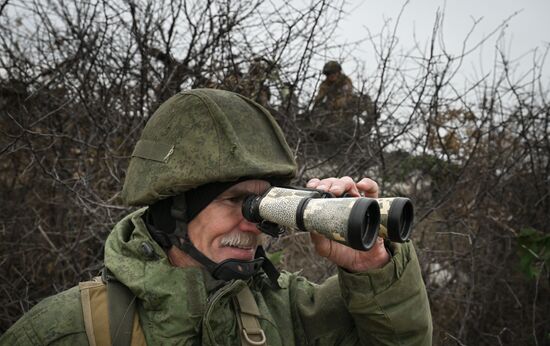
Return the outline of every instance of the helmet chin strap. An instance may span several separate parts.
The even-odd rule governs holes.
[[[214,278],[226,281],[237,279],[246,280],[259,272],[262,268],[270,280],[273,287],[280,288],[278,281],[280,274],[274,265],[267,257],[266,253],[261,245],[256,248],[254,259],[250,260],[242,260],[230,258],[218,263],[213,261],[196,248],[190,240],[187,233],[187,224],[176,219],[176,225],[175,234],[178,240],[175,245],[205,267]]]
[[[280,288],[277,281],[280,274],[272,263],[268,258],[262,246],[258,246],[253,260],[227,259],[219,263],[214,262],[195,247],[188,237],[186,218],[185,212],[181,212],[185,207],[185,198],[178,196],[171,201],[165,203],[172,205],[167,209],[167,205],[150,207],[147,213],[146,223],[150,233],[154,240],[166,250],[172,246],[176,246],[206,268],[207,271],[215,278],[220,280],[229,281],[235,279],[245,280],[251,277],[257,273],[263,268],[270,280],[273,287]]]
[[[260,270],[264,261],[264,257],[259,257],[252,260],[227,259],[219,263],[217,263],[211,260],[201,252],[189,241],[184,241],[179,248],[205,267],[210,272],[214,278],[226,281],[229,281],[233,279],[240,279],[245,280],[251,277]]]

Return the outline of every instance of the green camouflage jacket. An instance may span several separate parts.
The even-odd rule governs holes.
[[[237,280],[226,283],[214,280],[207,272],[196,268],[178,268],[171,265],[161,248],[152,240],[141,217],[145,208],[127,216],[116,225],[105,244],[105,265],[122,283],[129,287],[138,298],[137,309],[141,326],[149,345],[241,345],[232,298],[246,283],[250,286],[261,313],[260,323],[270,345],[431,345],[432,325],[427,295],[421,276],[418,262],[412,243],[394,245],[392,261],[382,268],[359,274],[339,270],[338,274],[320,285],[314,284],[295,274],[283,273],[280,279],[281,289],[272,289],[263,273],[246,282]],[[0,337],[0,345],[87,345],[79,289],[75,287],[44,300],[33,308]],[[146,243],[155,250],[156,255],[145,250]]]
[[[314,100],[315,105],[331,111],[344,109],[352,105],[350,103],[353,93],[353,86],[349,77],[342,73],[335,82],[325,79],[321,84]]]

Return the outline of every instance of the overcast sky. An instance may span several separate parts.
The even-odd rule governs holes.
[[[423,43],[429,40],[438,8],[445,13],[443,32],[447,50],[452,54],[458,54],[465,38],[475,21],[479,21],[469,41],[471,45],[488,35],[507,19],[512,16],[504,30],[504,39],[500,38],[500,46],[503,42],[508,57],[519,62],[519,69],[532,67],[533,61],[533,50],[537,49],[537,56],[542,57],[544,50],[550,43],[550,0],[450,0],[446,1],[430,0],[411,0],[405,8],[397,32],[400,45],[405,50],[414,45],[414,38]],[[367,27],[372,34],[379,33],[385,23],[390,19],[393,27],[404,1],[394,0],[367,0],[363,1],[349,1],[347,8],[348,12],[337,34],[337,41],[356,41],[367,37]],[[481,50],[477,50],[466,62],[463,67],[464,78],[473,79],[485,72],[493,65],[496,44],[497,46],[500,32],[486,42]],[[367,71],[376,68],[368,63],[373,54],[371,44],[364,42],[357,53],[364,55],[367,65]],[[546,62],[544,70],[545,81],[550,79],[550,61]],[[350,70],[355,69],[352,62],[344,61],[344,68]]]

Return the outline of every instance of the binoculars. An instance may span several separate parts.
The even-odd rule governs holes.
[[[358,250],[367,251],[373,246],[378,235],[394,242],[405,242],[410,237],[413,220],[413,205],[409,199],[400,197],[375,199],[363,197],[336,197],[330,193],[318,190],[272,187],[262,195],[251,195],[246,197],[243,203],[242,210],[244,218],[251,222],[258,223],[262,231],[265,223],[288,227],[307,232],[315,232],[333,240]]]

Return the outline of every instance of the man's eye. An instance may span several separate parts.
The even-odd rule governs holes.
[[[243,201],[244,197],[245,196],[233,196],[235,197],[231,197],[227,199],[229,201],[233,203],[241,203]]]

